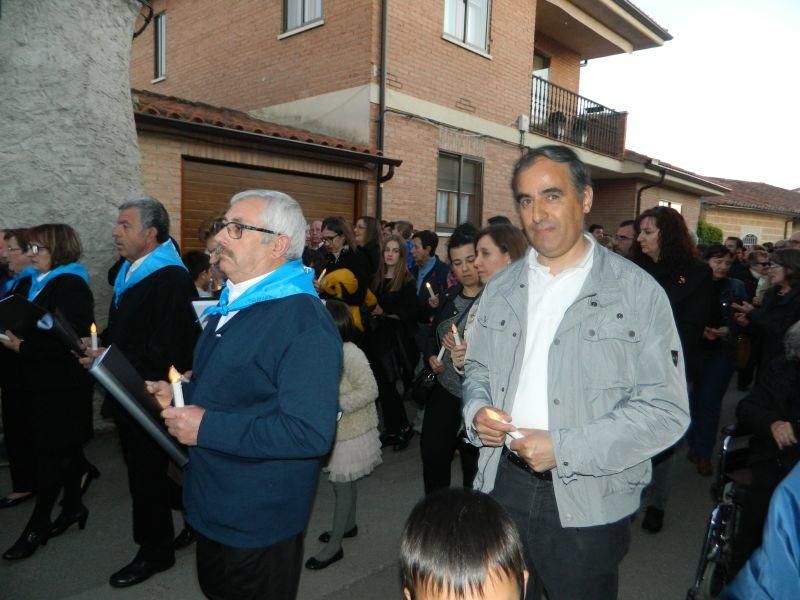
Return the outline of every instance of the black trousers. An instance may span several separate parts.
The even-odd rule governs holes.
[[[540,600],[542,591],[546,589],[548,600],[571,600],[575,599],[612,600],[617,598],[618,582],[618,567],[628,550],[630,543],[630,518],[626,517],[614,523],[592,527],[570,528],[561,526],[552,482],[539,480],[502,457],[492,495],[509,513],[517,526],[523,542],[526,564],[530,573],[526,595],[527,600]]]
[[[425,410],[420,444],[423,467],[423,478],[426,495],[440,489],[450,488],[451,478],[451,465],[456,449],[459,449],[463,476],[463,487],[470,488],[477,472],[478,448],[467,443],[459,434],[462,423],[462,404],[460,398],[450,393],[437,382],[431,391]]]
[[[168,560],[174,556],[173,541],[175,535],[171,510],[171,485],[167,473],[169,459],[166,454],[138,425],[126,418],[114,415],[128,472],[129,489],[132,500],[133,535],[135,543],[140,546],[138,557],[153,561]]]
[[[2,418],[5,443],[9,459],[10,472],[12,483],[12,490],[16,492],[30,492],[36,490],[35,480],[36,466],[34,447],[34,436],[30,409],[27,395],[23,390],[3,387],[1,392],[2,396]]]
[[[198,534],[196,553],[198,580],[203,593],[212,600],[295,600],[298,588],[303,555],[303,533],[267,547],[259,548],[239,548],[225,545]]]
[[[397,391],[396,380],[392,378],[378,356],[371,356],[371,365],[378,386],[379,394],[378,402],[383,420],[384,431],[389,434],[398,434],[410,426],[403,400]]]

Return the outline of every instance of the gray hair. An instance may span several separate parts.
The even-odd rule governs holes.
[[[259,189],[253,189],[240,192],[233,196],[230,202],[231,206],[242,200],[250,198],[259,198],[265,201],[265,206],[261,215],[263,226],[289,238],[290,244],[285,256],[287,260],[294,260],[301,257],[305,246],[306,221],[299,203],[290,196],[278,191]],[[262,243],[267,242],[273,234],[265,234]]]
[[[798,360],[798,355],[800,355],[800,321],[798,321],[787,330],[784,336],[783,341],[786,358],[791,361]]]
[[[156,238],[157,242],[162,243],[166,242],[170,236],[170,222],[168,213],[163,205],[157,199],[147,196],[142,197],[131,197],[126,199],[117,209],[121,211],[132,208],[138,208],[143,231],[152,227],[156,229]]]

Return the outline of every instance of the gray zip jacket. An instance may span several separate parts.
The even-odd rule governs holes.
[[[689,424],[688,401],[681,346],[668,298],[659,284],[639,267],[595,244],[592,267],[575,302],[567,310],[550,347],[547,369],[549,424],[557,466],[552,471],[555,495],[562,527],[584,527],[612,523],[639,509],[641,492],[651,479],[651,457],[678,441]],[[529,280],[527,259],[521,259],[494,276],[484,289],[468,346],[463,387],[464,417],[470,442],[482,446],[472,423],[477,412],[485,406],[496,406],[511,415],[525,349]],[[493,490],[502,448],[482,447],[474,487],[487,493]]]

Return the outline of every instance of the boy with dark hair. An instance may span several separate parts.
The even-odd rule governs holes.
[[[451,488],[430,495],[417,504],[408,518],[401,537],[400,559],[404,598],[410,600],[524,600],[528,573],[525,567],[521,540],[513,521],[504,509],[488,495],[471,490]]]

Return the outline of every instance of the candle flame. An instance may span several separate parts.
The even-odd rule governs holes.
[[[501,416],[496,410],[491,408],[486,408],[487,412],[489,416],[495,420],[502,421]]]
[[[458,331],[456,326],[454,322],[452,325],[451,323],[451,329],[454,335],[458,335]]]
[[[95,324],[96,323],[92,323],[90,327],[90,333],[95,334],[93,333],[97,333],[97,328]]]
[[[320,274],[318,281],[321,281],[325,275],[327,271],[326,267]]]
[[[430,283],[431,282],[426,282],[426,284],[425,284],[428,289],[432,291],[432,287]]]
[[[180,373],[176,370],[174,366],[171,366],[170,368],[168,377],[171,383],[176,383],[180,382],[181,378],[181,377]]]

